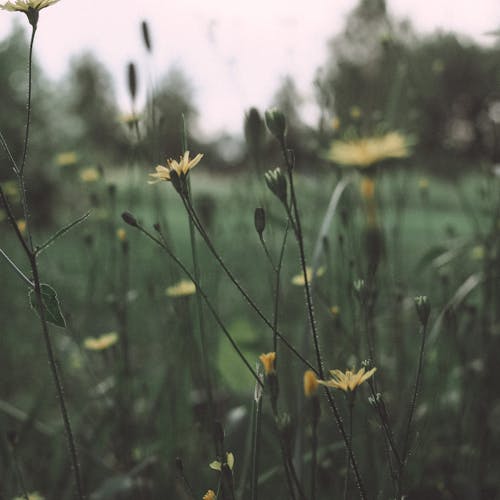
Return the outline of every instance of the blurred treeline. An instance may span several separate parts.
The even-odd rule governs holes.
[[[416,34],[409,21],[401,21],[390,17],[384,0],[362,0],[347,18],[344,31],[330,41],[328,56],[314,83],[317,103],[321,111],[318,126],[310,127],[301,121],[301,99],[291,78],[286,78],[277,88],[273,104],[281,107],[288,117],[290,143],[296,152],[298,164],[318,165],[331,139],[359,134],[373,134],[388,128],[397,128],[411,134],[416,142],[415,157],[419,164],[443,174],[453,174],[465,168],[477,168],[481,161],[496,162],[500,154],[497,137],[500,118],[500,44],[486,49],[456,34],[444,33],[423,36]],[[114,93],[112,77],[95,55],[87,53],[77,56],[72,60],[66,76],[59,82],[51,81],[35,63],[33,125],[31,171],[45,197],[50,198],[50,171],[59,152],[76,151],[80,163],[120,166],[138,160],[142,163],[151,164],[163,161],[165,156],[177,156],[181,150],[180,131],[181,115],[185,116],[189,129],[196,130],[197,110],[188,77],[172,67],[161,80],[150,85],[144,109],[137,110],[138,125],[120,110]],[[27,32],[17,24],[8,37],[0,43],[0,128],[16,158],[21,154],[24,130],[26,92]],[[191,141],[191,149],[204,151],[210,163],[218,167],[245,167],[247,154],[237,139],[223,136],[201,144]],[[144,86],[148,79],[137,66],[138,81]],[[0,181],[4,181],[10,172],[0,169]]]

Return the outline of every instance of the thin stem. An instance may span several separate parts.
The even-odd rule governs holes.
[[[9,222],[15,233],[25,252],[28,257],[31,255],[31,251],[26,242],[26,241],[22,235],[20,230],[17,224],[15,219],[11,208],[1,186],[0,187],[0,198],[5,209]]]
[[[25,131],[24,144],[22,158],[19,168],[19,177],[23,176],[26,160],[28,148],[31,117],[31,113],[32,81],[32,68],[33,52],[34,40],[36,32],[36,25],[32,25],[32,31],[29,50],[28,69],[28,90],[27,103],[26,124]]]
[[[305,365],[316,373],[318,373],[316,368],[302,356],[290,342],[277,330],[276,331],[272,322],[266,317],[234,276],[223,260],[222,258],[215,248],[208,235],[201,224],[194,209],[183,196],[181,196],[186,209],[193,220],[195,226],[210,250],[226,274],[252,308],[262,320],[275,334],[284,344],[287,348],[293,352],[296,357],[302,361]]]
[[[12,165],[12,168],[17,177],[18,173],[19,175],[19,172],[17,164],[14,158],[2,133],[0,131],[0,142],[2,146],[6,152],[9,159]]]
[[[30,262],[32,269],[35,288],[34,288],[37,300],[43,335],[46,347],[49,363],[56,388],[68,444],[70,453],[71,461],[79,500],[85,500],[80,473],[80,469],[75,441],[66,405],[63,385],[59,373],[51,340],[42,300],[41,288],[36,257],[37,256],[31,255]]]
[[[231,344],[233,348],[259,385],[264,386],[257,374],[243,354],[225,326],[217,312],[212,305],[200,284],[195,277],[187,268],[171,251],[165,243],[154,236],[141,226],[138,223],[135,227],[166,251],[170,257],[181,269],[195,285],[197,290],[201,295],[214,318]]]
[[[311,470],[311,500],[316,500],[316,482],[317,460],[318,436],[317,428],[318,426],[318,419],[313,415],[312,429],[311,444],[312,451]],[[318,405],[319,408],[319,402],[316,396],[312,403],[314,405]],[[313,408],[313,413],[316,410]]]
[[[346,471],[344,487],[344,500],[347,500],[348,488],[349,481],[350,461],[350,456],[352,447],[353,427],[353,415],[354,399],[354,395],[348,394],[348,445],[346,465]]]
[[[0,256],[1,254],[13,269],[30,288],[34,288],[34,284],[31,281],[19,268],[8,256],[0,247]]]
[[[260,442],[261,417],[262,411],[262,397],[259,397],[258,401],[254,401],[254,416],[252,430],[252,459],[251,482],[251,500],[258,500],[258,478]]]
[[[399,472],[398,497],[402,498],[403,479],[404,471],[409,452],[409,439],[413,417],[415,412],[417,399],[420,389],[423,366],[427,328],[427,323],[421,326],[420,332],[421,336],[421,342],[419,355],[419,359],[414,389],[410,406],[408,418],[404,435]]]

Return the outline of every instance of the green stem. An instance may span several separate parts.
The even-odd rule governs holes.
[[[22,178],[26,161],[28,148],[31,117],[31,112],[32,82],[32,68],[33,52],[34,40],[36,32],[36,25],[32,25],[32,30],[29,50],[28,69],[28,88],[27,105],[26,124],[25,131],[24,144],[22,158],[19,168],[19,176]]]
[[[350,460],[350,456],[352,448],[353,424],[353,416],[354,398],[354,394],[348,393],[347,396],[349,401],[348,404],[348,414],[349,412],[348,421],[348,445],[346,465],[346,473],[344,487],[344,500],[347,500],[348,488],[349,482]]]
[[[49,363],[56,388],[68,444],[77,492],[79,500],[85,500],[80,473],[80,469],[75,441],[66,404],[63,385],[60,377],[47,323],[45,316],[41,291],[41,287],[36,256],[32,254],[30,260],[33,274],[34,288],[37,300],[43,335],[45,343]]]
[[[226,274],[240,292],[247,302],[262,320],[284,344],[287,348],[293,352],[295,356],[299,359],[309,368],[318,373],[315,367],[302,356],[296,349],[279,331],[275,329],[273,323],[266,317],[234,276],[230,270],[226,265],[222,258],[215,248],[209,237],[198,218],[194,208],[188,202],[184,196],[181,196],[186,209],[193,220],[195,226],[210,250]]]
[[[262,412],[262,397],[259,397],[257,401],[254,402],[254,416],[252,430],[252,459],[251,482],[251,500],[258,500],[258,480],[260,441],[261,418]]]

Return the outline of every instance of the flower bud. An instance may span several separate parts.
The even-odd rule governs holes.
[[[265,175],[265,180],[268,187],[273,193],[276,196],[285,204],[287,203],[287,184],[286,179],[279,167],[278,167],[273,170],[269,170]]]
[[[259,207],[255,209],[254,216],[254,222],[255,228],[260,237],[261,237],[266,225],[266,217],[265,210],[261,207]]]
[[[136,96],[137,92],[137,76],[135,64],[131,61],[128,65],[128,85],[130,96],[131,94],[132,101],[135,101]]]
[[[414,299],[417,312],[422,326],[426,326],[427,324],[430,313],[430,304],[428,300],[427,296],[418,296],[414,298]]]
[[[151,40],[148,23],[145,20],[141,22],[141,29],[143,41],[146,48],[148,52],[152,52],[152,45]]]
[[[317,392],[318,386],[318,381],[315,372],[312,370],[307,370],[304,374],[303,380],[304,388],[304,392],[305,396],[309,398],[315,396]]]
[[[265,120],[267,127],[274,137],[280,142],[284,140],[286,133],[287,128],[286,119],[284,115],[281,111],[276,108],[269,109],[265,113]]]
[[[138,224],[136,218],[129,212],[123,212],[121,216],[122,216],[123,221],[127,224],[133,227],[138,227]]]

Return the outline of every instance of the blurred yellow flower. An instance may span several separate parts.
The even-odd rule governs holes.
[[[23,219],[19,219],[21,220],[16,221],[17,226],[21,234],[25,235],[27,225],[25,220]]]
[[[167,296],[174,298],[192,295],[196,293],[196,285],[192,281],[183,279],[174,285],[167,287],[165,292]]]
[[[132,126],[138,123],[140,119],[139,115],[135,113],[128,113],[120,116],[120,121],[126,125],[128,126]]]
[[[44,500],[44,497],[42,496],[37,492],[33,492],[28,494],[28,499],[31,500]],[[26,500],[26,497],[24,496],[18,496],[13,499],[14,500]]]
[[[418,186],[420,190],[427,190],[429,186],[429,182],[427,178],[420,178],[418,181]]]
[[[216,500],[216,496],[214,491],[210,489],[210,490],[207,491],[203,497],[203,499],[201,500]]]
[[[225,463],[226,463],[230,470],[233,470],[235,459],[233,453],[227,451],[226,455],[226,459]],[[222,466],[223,464],[219,461],[214,461],[209,464],[210,469],[221,471],[222,470]]]
[[[334,317],[338,317],[340,314],[340,307],[336,305],[329,307],[329,311]]]
[[[362,114],[362,111],[360,107],[358,106],[352,106],[349,111],[350,117],[356,120],[360,118]]]
[[[197,154],[193,159],[189,160],[189,151],[186,151],[182,157],[178,161],[170,159],[167,160],[167,166],[158,165],[156,168],[156,173],[148,174],[156,180],[148,182],[152,184],[162,181],[171,181],[171,172],[175,171],[179,177],[186,176],[190,170],[196,166],[200,162],[203,157],[203,154]]]
[[[2,5],[0,5],[0,9],[14,12],[15,11],[28,13],[29,9],[33,9],[38,11],[49,6],[55,4],[60,0],[14,0],[12,1],[8,1]]]
[[[303,286],[305,285],[305,281],[303,272],[300,273],[292,277],[291,282],[294,285],[299,286]],[[306,270],[307,280],[309,282],[311,282],[313,273],[312,269],[310,266],[306,266]],[[323,265],[316,270],[315,277],[320,277],[324,275],[325,271],[325,269]]]
[[[76,153],[71,151],[67,151],[69,152],[62,152],[56,155],[55,160],[56,165],[60,167],[72,166],[73,165],[77,164],[78,160],[78,157]]]
[[[345,373],[338,370],[330,370],[331,379],[327,381],[318,380],[318,383],[330,387],[336,388],[346,392],[352,392],[356,390],[358,386],[371,377],[372,377],[376,370],[376,368],[374,368],[365,373],[365,368],[361,368],[356,374],[353,367],[352,371],[347,370]]]
[[[340,127],[341,123],[339,118],[338,117],[334,117],[331,122],[331,126],[334,131],[338,131]]]
[[[125,229],[121,228],[120,228],[116,230],[116,235],[119,241],[123,242],[126,241],[127,237],[127,235]]]
[[[484,246],[480,245],[477,245],[472,248],[471,253],[470,255],[473,260],[480,260],[484,259],[485,254],[485,250]]]
[[[1,184],[4,194],[13,201],[16,200],[16,201],[20,199],[19,187],[16,181],[10,180],[12,181],[7,181]]]
[[[79,175],[81,181],[88,183],[95,182],[100,179],[100,174],[98,170],[92,166],[81,171]]]
[[[266,354],[262,353],[259,357],[259,358],[263,365],[265,374],[268,375],[275,373],[275,368],[276,352],[270,352]]]
[[[340,165],[365,168],[387,159],[402,158],[408,157],[410,153],[410,145],[407,137],[397,132],[391,132],[382,136],[361,138],[347,141],[334,141],[331,146],[328,155],[328,159]]]
[[[104,350],[116,344],[118,340],[118,334],[115,332],[109,332],[111,333],[104,334],[96,338],[92,337],[89,337],[84,340],[84,347],[89,350],[94,351],[99,351]]]
[[[307,370],[304,374],[303,380],[304,388],[304,393],[306,397],[311,397],[315,395],[317,391],[318,387],[318,380],[316,375],[313,370]]]

